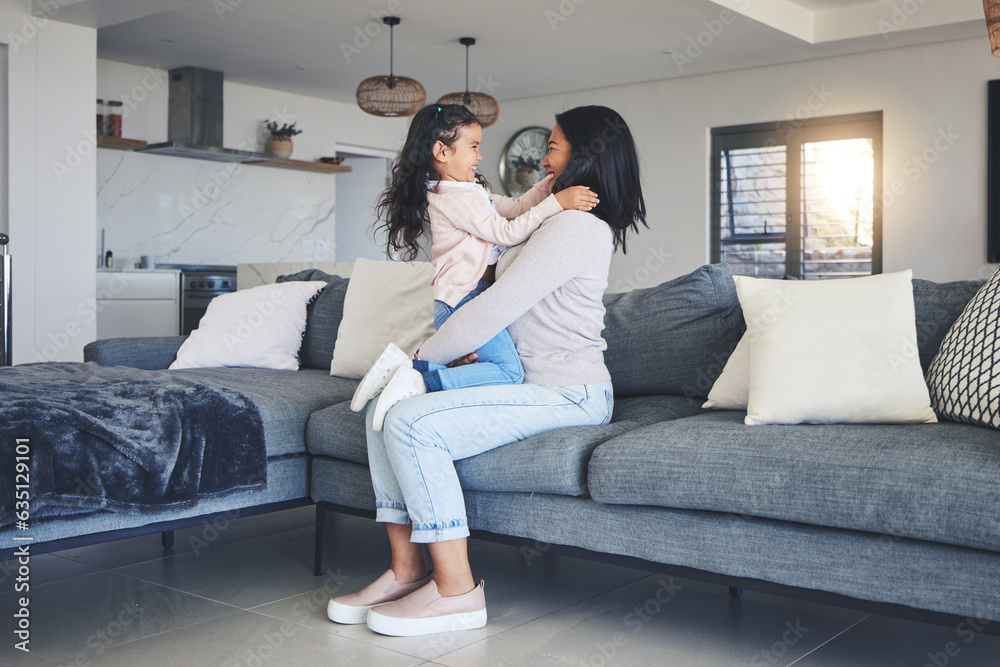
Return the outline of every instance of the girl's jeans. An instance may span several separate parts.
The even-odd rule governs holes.
[[[435,542],[462,538],[469,535],[463,495],[453,462],[556,428],[610,422],[613,406],[612,385],[609,381],[581,386],[505,385],[479,387],[423,394],[400,402],[388,411],[382,432],[372,431],[372,417],[375,401],[369,403],[366,422],[369,465],[376,497],[377,521],[412,525],[412,542]]]
[[[417,359],[413,360],[413,368],[421,372],[427,390],[431,392],[452,389],[504,384],[520,384],[523,380],[523,366],[509,333],[504,329],[476,351],[478,358],[477,363],[451,368]],[[441,301],[435,301],[434,315],[436,328],[440,328],[453,312],[488,288],[490,284],[481,280],[477,287],[465,297],[453,308]]]

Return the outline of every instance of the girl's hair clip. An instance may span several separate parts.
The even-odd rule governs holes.
[[[440,106],[437,106],[436,112],[441,112],[441,110],[442,110]]]

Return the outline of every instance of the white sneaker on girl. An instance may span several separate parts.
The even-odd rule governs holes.
[[[382,430],[386,414],[395,404],[405,399],[427,393],[422,374],[408,365],[401,365],[393,372],[392,376],[386,384],[375,405],[373,416],[373,428],[376,432]]]
[[[403,365],[410,365],[410,358],[402,350],[390,342],[383,352],[362,379],[357,388],[352,399],[350,407],[352,411],[359,412],[363,410],[369,401],[383,389],[396,369]]]

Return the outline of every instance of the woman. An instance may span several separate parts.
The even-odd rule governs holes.
[[[360,592],[331,599],[327,614],[340,623],[363,623],[381,634],[404,636],[482,627],[487,622],[483,582],[477,586],[469,566],[466,539],[469,534],[462,492],[453,462],[555,428],[609,422],[614,405],[610,376],[603,362],[603,302],[611,256],[619,245],[624,252],[627,233],[645,223],[645,207],[640,185],[638,159],[632,135],[620,115],[604,106],[579,107],[557,115],[543,165],[553,177],[553,193],[574,186],[587,186],[601,198],[592,212],[565,211],[548,219],[524,244],[511,248],[499,259],[496,284],[457,311],[422,347],[418,356],[433,363],[470,362],[476,349],[506,327],[523,359],[525,384],[476,387],[421,395],[399,403],[387,413],[382,432],[372,430],[372,403],[367,411],[369,461],[376,497],[377,521],[386,523],[392,551],[391,569]],[[428,544],[434,568],[430,575],[424,544]]]

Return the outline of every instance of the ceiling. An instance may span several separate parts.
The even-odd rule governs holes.
[[[470,51],[470,86],[504,100],[804,60],[979,36],[989,50],[981,0],[560,0],[212,0],[60,0],[56,20],[97,28],[99,58],[167,69],[190,65],[224,71],[226,80],[351,103],[358,83],[366,77],[389,73],[389,30],[379,20],[388,13],[403,19],[395,31],[395,73],[416,78],[426,87],[429,100],[464,88],[465,53],[457,39],[469,35],[479,41]],[[52,1],[32,0],[38,15]]]

